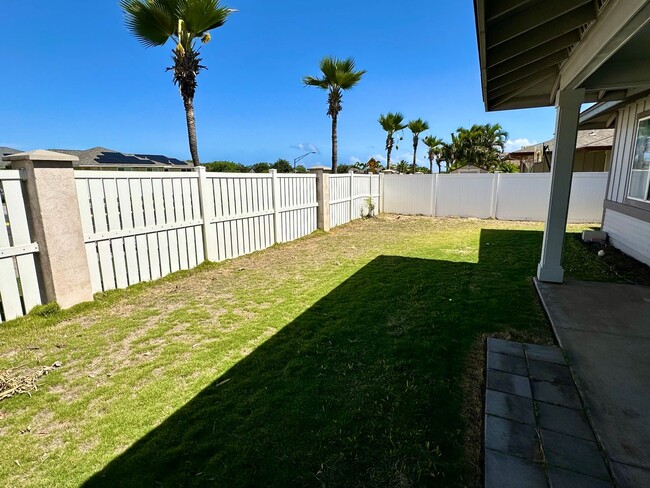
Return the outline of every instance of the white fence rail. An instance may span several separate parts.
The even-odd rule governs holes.
[[[353,173],[342,175],[330,175],[330,227],[333,228],[359,218],[368,213],[368,204],[367,199],[371,197],[376,209],[378,209],[380,193],[380,178],[376,175],[357,175]]]
[[[32,238],[30,234],[19,170],[2,171],[0,175],[0,196],[2,212],[0,219],[0,322],[13,319],[24,315],[37,305],[42,304],[34,257],[38,250],[37,244],[32,242]]]
[[[476,174],[442,175],[385,175],[383,185],[383,210],[388,213],[417,214],[445,217],[460,217],[493,218],[504,220],[520,220],[545,221],[549,202],[551,175],[547,174]],[[608,173],[574,173],[568,218],[569,222],[595,222],[601,220]]]

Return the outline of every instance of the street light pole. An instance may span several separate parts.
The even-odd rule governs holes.
[[[311,154],[315,154],[317,152],[315,151],[311,151],[309,152],[296,158],[294,158],[293,163],[293,169],[295,174],[296,164],[298,162],[307,156]]]

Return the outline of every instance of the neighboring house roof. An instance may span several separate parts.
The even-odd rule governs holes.
[[[8,147],[0,146],[0,169],[8,167],[10,163],[9,162],[3,161],[3,157],[21,152],[22,151],[12,148]]]
[[[613,143],[614,133],[614,129],[599,129],[595,130],[582,130],[578,132],[576,147],[576,151],[604,150],[611,149]],[[555,144],[555,138],[542,143],[533,145],[525,146],[516,151],[511,152],[506,156],[516,159],[531,156],[538,150],[542,151],[542,146],[545,146],[549,152],[553,152]]]
[[[82,168],[122,167],[129,168],[157,168],[164,167],[177,169],[188,168],[192,168],[192,164],[175,158],[171,158],[163,155],[139,154],[134,154],[124,153],[114,150],[102,147],[96,147],[84,150],[52,149],[53,151],[76,156],[79,158],[79,162],[75,163],[75,167]]]

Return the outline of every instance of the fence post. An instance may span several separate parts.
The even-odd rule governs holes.
[[[280,193],[279,182],[276,169],[270,169],[269,172],[271,174],[272,182],[272,201],[273,205],[274,235],[274,240],[276,244],[281,242],[282,238],[281,231],[280,204]]]
[[[493,180],[492,194],[491,205],[491,209],[490,218],[496,219],[497,215],[498,195],[500,176],[500,172],[494,172],[495,176]]]
[[[349,172],[350,190],[350,223],[354,218],[354,188],[353,183],[354,173],[351,169]]]
[[[203,223],[202,228],[203,235],[204,255],[206,260],[214,262],[218,261],[218,245],[217,240],[216,227],[212,222],[215,216],[214,207],[214,201],[213,188],[207,177],[207,169],[203,166],[199,166],[194,169],[198,174],[198,181],[201,215]]]
[[[329,232],[331,228],[330,207],[330,175],[325,171],[329,171],[323,167],[316,167],[309,170],[316,175],[316,189],[318,206],[317,213],[317,228],[326,232]]]
[[[384,173],[380,173],[379,175],[378,196],[378,213],[380,214],[384,212],[384,181],[385,177]]]
[[[76,156],[41,150],[16,154],[5,157],[11,164],[12,168],[21,170],[25,180],[26,198],[26,205],[33,235],[40,248],[36,256],[37,269],[45,302],[56,302],[63,308],[68,308],[79,303],[92,300],[93,296],[73,168],[73,161],[79,161]]]

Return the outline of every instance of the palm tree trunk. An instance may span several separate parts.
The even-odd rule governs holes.
[[[441,163],[438,161],[436,161],[437,166],[438,168],[438,172],[439,174],[442,173],[441,167]]]
[[[392,144],[389,144],[389,142],[387,139],[387,170],[390,170],[390,161],[392,150]]]
[[[332,173],[335,174],[337,173],[337,163],[338,159],[337,142],[337,118],[339,117],[335,113],[332,117]]]
[[[195,117],[194,110],[193,99],[184,97],[184,105],[185,109],[189,143],[192,160],[195,167],[200,165],[197,142]]]
[[[418,145],[416,141],[413,146],[414,147],[414,151],[412,169],[412,174],[415,174],[416,172],[416,159],[417,145]]]
[[[433,161],[434,160],[430,159],[430,174],[433,174]]]

